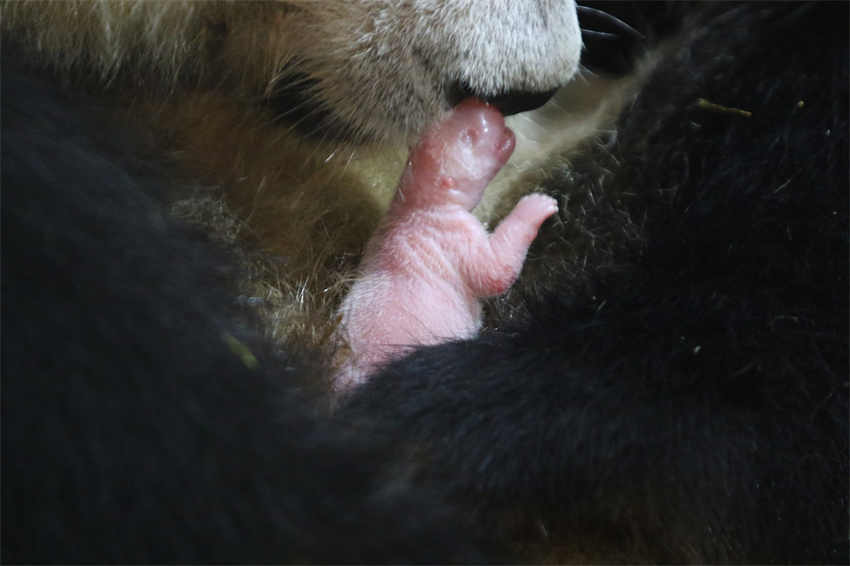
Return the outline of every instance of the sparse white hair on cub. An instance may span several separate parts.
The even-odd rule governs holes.
[[[183,80],[229,86],[236,95],[271,97],[295,80],[307,85],[310,103],[364,138],[383,139],[414,134],[450,107],[450,88],[459,82],[484,96],[518,90],[547,91],[564,84],[577,71],[582,44],[574,0],[287,0],[261,3],[127,0],[86,0],[62,2],[13,2],[3,5],[3,28],[37,47],[44,62],[70,70],[83,69],[105,84],[122,73],[169,86]]]

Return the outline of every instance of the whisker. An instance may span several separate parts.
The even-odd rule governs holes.
[[[598,9],[585,6],[577,5],[576,9],[580,16],[592,19],[598,19],[600,24],[607,24],[619,31],[641,40],[645,39],[644,35],[628,24],[616,17],[608,13]],[[583,31],[590,31],[583,28]]]
[[[581,30],[583,38],[587,39],[614,40],[619,39],[619,36],[615,34],[586,29],[582,28]]]

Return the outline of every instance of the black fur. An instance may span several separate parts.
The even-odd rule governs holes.
[[[523,309],[493,308],[502,328],[473,340],[422,349],[384,369],[329,420],[310,384],[322,369],[264,342],[251,316],[234,307],[230,258],[167,218],[158,199],[171,188],[160,171],[127,156],[84,101],[56,96],[49,84],[19,78],[4,64],[2,144],[3,238],[2,561],[435,561],[488,559],[468,518],[497,538],[517,536],[536,551],[565,550],[564,556],[587,560],[847,562],[848,558],[848,67],[847,4],[757,6],[716,6],[686,19],[686,40],[663,61],[619,125],[615,143],[595,145],[547,186],[567,206],[542,235],[516,293],[527,297]]]
[[[248,313],[238,312],[228,282],[234,274],[229,258],[171,221],[156,198],[168,183],[124,159],[118,149],[105,147],[106,133],[90,131],[98,120],[85,103],[55,96],[48,84],[18,78],[6,60],[3,81],[3,347],[2,448],[3,562],[131,562],[428,561],[481,560],[473,541],[437,500],[425,491],[378,481],[388,450],[378,437],[352,436],[329,428],[314,432],[321,407],[307,380],[311,367],[296,356],[282,358],[258,337]]]

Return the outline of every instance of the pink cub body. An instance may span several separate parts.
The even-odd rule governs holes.
[[[514,149],[515,139],[498,110],[472,98],[460,104],[446,119],[428,130],[413,151],[387,215],[368,244],[357,279],[341,307],[341,333],[351,350],[351,357],[337,376],[337,388],[344,389],[362,382],[368,373],[412,346],[433,344],[475,336],[481,325],[481,298],[503,294],[519,275],[525,256],[543,221],[558,210],[555,200],[537,193],[524,197],[491,235],[470,212],[479,201],[487,185],[506,162]]]

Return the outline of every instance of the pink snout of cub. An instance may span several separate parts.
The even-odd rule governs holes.
[[[467,99],[457,106],[447,118],[427,131],[419,143],[412,151],[393,204],[416,208],[454,204],[470,210],[479,202],[487,185],[507,161],[515,148],[515,137],[512,131],[506,127],[503,116],[494,108],[474,99]]]
[[[480,200],[487,185],[510,157],[516,141],[498,110],[472,98],[458,105],[446,119],[430,128],[414,148],[389,211],[366,248],[359,275],[341,307],[340,338],[351,350],[337,377],[337,388],[346,389],[363,381],[368,373],[412,346],[435,344],[475,336],[481,325],[481,298],[504,293],[517,278],[529,247],[543,221],[558,210],[555,200],[537,193],[524,197],[490,235],[470,211]]]

